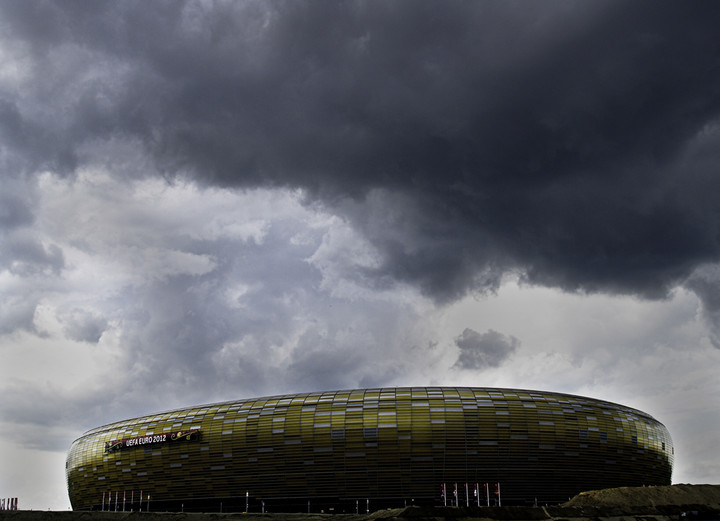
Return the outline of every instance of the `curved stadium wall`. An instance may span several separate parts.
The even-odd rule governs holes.
[[[526,390],[483,388],[414,387],[346,390],[266,397],[179,409],[113,423],[89,431],[73,443],[66,461],[67,484],[73,509],[225,510],[323,511],[352,511],[410,504],[488,504],[483,485],[488,482],[490,504],[496,503],[495,484],[499,483],[501,504],[561,502],[582,491],[619,486],[670,485],[674,450],[669,433],[663,425],[646,413],[621,405],[573,395]]]

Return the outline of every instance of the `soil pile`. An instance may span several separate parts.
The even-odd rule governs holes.
[[[694,485],[680,484],[669,486],[637,487],[623,487],[584,492],[579,494],[563,505],[565,507],[629,508],[648,507],[701,505],[720,510],[720,485]]]

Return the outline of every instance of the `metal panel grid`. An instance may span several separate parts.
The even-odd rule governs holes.
[[[246,495],[253,500],[283,501],[357,500],[442,503],[441,484],[447,485],[449,503],[456,498],[452,492],[457,484],[459,503],[475,502],[474,485],[485,483],[501,483],[503,502],[562,501],[581,491],[616,486],[669,485],[675,449],[666,427],[643,412],[616,404],[572,395],[524,390],[481,388],[415,387],[350,390],[268,397],[187,408],[113,423],[91,430],[73,443],[66,463],[69,497],[74,509],[100,508],[125,493],[126,509],[138,509],[142,489],[143,501],[185,503],[224,498],[228,506],[234,499],[242,504]],[[200,440],[168,444],[156,443],[106,453],[104,444],[109,441],[199,428]],[[465,483],[471,497],[465,497]]]

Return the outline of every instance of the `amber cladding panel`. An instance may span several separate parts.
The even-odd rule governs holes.
[[[419,387],[364,389],[277,396],[191,407],[117,422],[91,430],[73,443],[66,460],[69,496],[74,509],[113,509],[125,499],[125,509],[210,509],[243,510],[246,504],[256,511],[263,506],[287,510],[317,509],[331,505],[360,508],[425,503],[486,503],[483,484],[490,483],[492,504],[497,500],[493,484],[500,483],[502,504],[563,501],[580,491],[617,486],[670,485],[674,451],[670,435],[662,424],[640,411],[612,403],[572,395],[526,390],[483,388]],[[107,441],[130,440],[119,450],[106,450]],[[166,441],[172,433],[200,432],[177,441]],[[443,484],[448,497],[440,497]]]

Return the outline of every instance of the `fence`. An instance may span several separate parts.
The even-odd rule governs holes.
[[[18,510],[18,498],[2,498],[0,501],[0,510]]]

